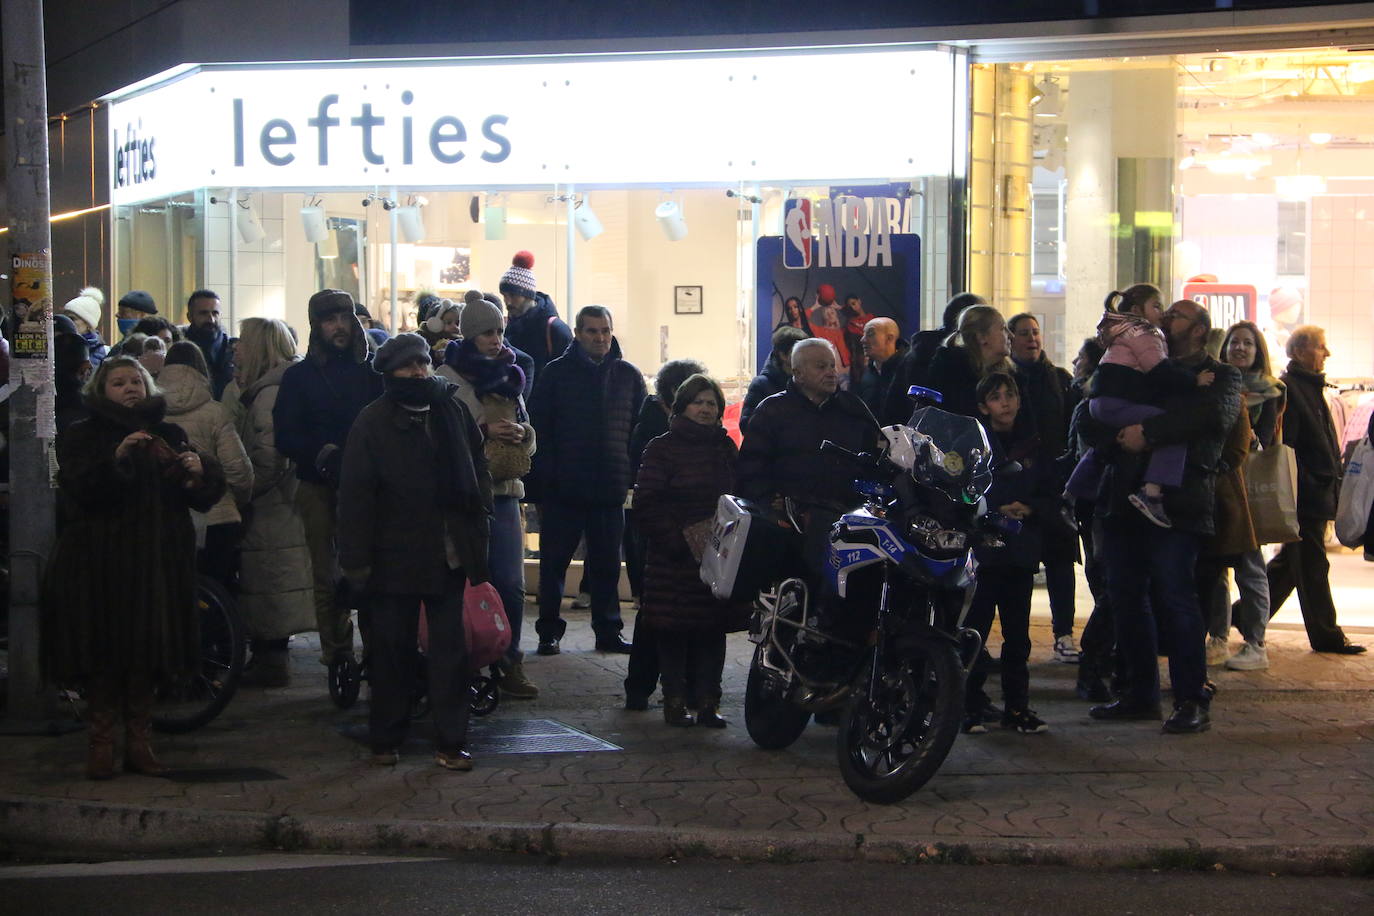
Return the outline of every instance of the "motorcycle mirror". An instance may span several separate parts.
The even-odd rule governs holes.
[[[916,399],[926,399],[938,404],[943,404],[943,397],[942,393],[934,389],[916,385],[909,386],[907,393],[909,397]]]

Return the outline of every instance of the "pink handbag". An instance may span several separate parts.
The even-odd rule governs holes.
[[[500,596],[489,581],[478,585],[468,584],[464,592],[463,613],[469,668],[474,671],[488,666],[500,660],[509,648],[512,636],[510,627]]]

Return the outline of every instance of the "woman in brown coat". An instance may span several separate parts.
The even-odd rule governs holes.
[[[1242,406],[1226,440],[1216,469],[1215,486],[1214,534],[1203,540],[1196,568],[1200,604],[1208,625],[1207,661],[1210,666],[1227,661],[1231,609],[1225,575],[1227,569],[1236,567],[1242,555],[1259,549],[1249,508],[1244,471],[1245,461],[1253,435],[1248,411]]]
[[[148,776],[165,773],[149,745],[154,683],[195,669],[200,652],[195,602],[195,536],[189,510],[208,511],[226,491],[223,473],[212,456],[197,454],[180,428],[163,420],[167,408],[146,369],[132,357],[113,357],[100,364],[84,391],[91,416],[72,425],[57,440],[58,477],[67,517],[45,577],[42,600],[42,650],[46,676],[58,682],[84,684],[88,701],[88,778],[105,780],[114,776],[114,723],[122,708],[126,729],[125,768]]]
[[[725,401],[717,383],[704,375],[692,375],[677,389],[669,431],[648,443],[639,471],[634,496],[636,518],[648,545],[641,614],[656,632],[663,687],[665,721],[671,725],[725,728],[726,722],[719,714],[726,633],[744,628],[748,621],[745,609],[717,601],[699,578],[699,559],[703,530],[713,517],[719,496],[733,490],[737,450],[720,423]],[[695,698],[696,716],[687,710],[687,697]]]

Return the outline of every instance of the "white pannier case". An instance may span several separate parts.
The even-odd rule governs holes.
[[[700,570],[702,580],[719,600],[751,601],[761,589],[771,581],[786,548],[789,530],[757,504],[726,493],[719,498],[711,533],[703,553]]]

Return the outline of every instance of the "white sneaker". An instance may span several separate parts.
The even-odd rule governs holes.
[[[1054,657],[1057,661],[1068,664],[1078,664],[1081,658],[1081,650],[1070,633],[1056,638],[1054,646]]]
[[[1207,638],[1206,651],[1206,665],[1211,666],[1220,665],[1227,661],[1229,653],[1228,641],[1226,637],[1211,636]]]
[[[1243,671],[1263,670],[1269,667],[1266,647],[1247,641],[1236,654],[1225,661],[1225,667],[1230,670]]]
[[[586,609],[590,608],[591,600],[589,593],[581,592],[573,599],[571,606],[574,609]]]

